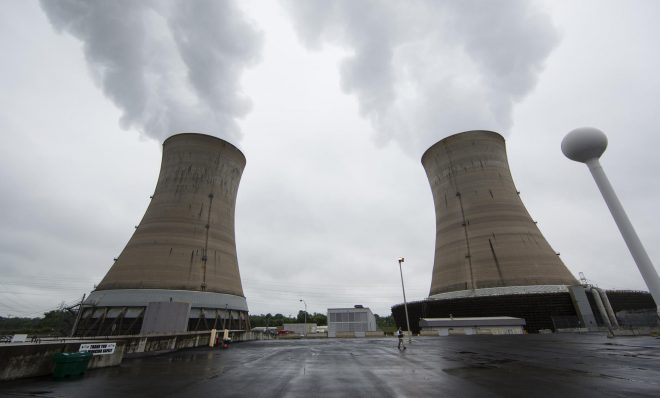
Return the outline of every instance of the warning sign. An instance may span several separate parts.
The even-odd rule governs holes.
[[[116,343],[86,343],[80,345],[79,352],[89,352],[95,355],[104,355],[113,354],[115,351]]]

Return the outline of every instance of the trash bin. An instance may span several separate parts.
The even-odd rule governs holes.
[[[92,353],[86,352],[73,352],[69,353],[58,353],[54,355],[54,362],[55,364],[53,374],[54,379],[60,379],[68,377],[74,377],[83,375],[87,368],[89,362],[92,356]]]

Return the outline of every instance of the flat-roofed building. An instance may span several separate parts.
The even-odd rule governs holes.
[[[511,334],[524,334],[525,319],[512,317],[503,316],[501,317],[471,317],[429,318],[424,318],[420,319],[419,324],[422,330],[421,335],[437,335],[441,336],[456,335],[463,335],[486,334],[494,335]]]
[[[283,329],[298,335],[305,335],[317,333],[317,323],[283,323]]]
[[[371,310],[360,305],[350,308],[329,308],[327,317],[328,321],[328,337],[365,337],[368,332],[374,332],[377,330],[375,317]]]

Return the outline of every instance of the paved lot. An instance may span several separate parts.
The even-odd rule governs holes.
[[[127,360],[119,367],[91,370],[82,379],[62,381],[40,378],[0,383],[0,397],[30,396],[47,397],[277,397],[281,396],[302,397],[403,397],[407,396],[466,397],[660,397],[660,339],[649,337],[618,337],[610,340],[603,335],[552,335],[419,337],[404,351],[396,350],[396,339],[337,339],[266,341],[235,344],[229,349],[193,349],[160,356]]]

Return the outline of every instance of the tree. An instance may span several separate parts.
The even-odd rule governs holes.
[[[327,318],[326,314],[318,313],[313,313],[310,318],[310,314],[308,314],[308,322],[314,323],[318,326],[323,326],[327,325]]]
[[[327,315],[320,313],[312,313],[314,314],[307,313],[307,318],[306,316],[307,323],[313,323],[319,326],[327,325]],[[305,312],[300,310],[295,320],[299,323],[303,323],[305,320]]]
[[[287,317],[279,313],[273,315],[269,313],[265,315],[261,314],[259,315],[249,314],[251,327],[264,327],[268,326],[273,327],[281,326],[285,323],[296,323],[296,318]]]
[[[33,335],[41,335],[68,336],[71,331],[77,312],[62,308],[62,309],[50,311],[44,314],[44,318],[6,318],[0,317],[0,334],[7,335],[22,333]]]
[[[377,327],[381,330],[387,334],[392,333],[396,330],[396,324],[392,315],[389,315],[384,317],[377,315],[379,314],[374,314],[376,321]]]
[[[39,328],[46,334],[54,334],[58,336],[68,336],[73,326],[77,314],[66,310],[54,310],[44,314],[44,317],[39,324]]]

